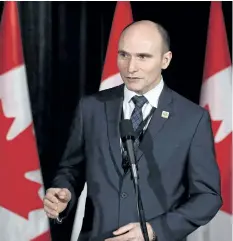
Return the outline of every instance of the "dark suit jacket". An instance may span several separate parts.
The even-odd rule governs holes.
[[[222,205],[220,193],[220,177],[215,158],[214,145],[209,114],[205,109],[191,102],[170,89],[165,85],[160,97],[158,106],[145,133],[136,156],[138,163],[139,179],[146,220],[151,224],[157,236],[159,241],[180,241],[200,226],[205,224],[212,219]],[[102,240],[112,236],[112,231],[125,224],[138,221],[134,189],[130,174],[124,175],[121,166],[122,159],[120,145],[119,123],[122,111],[123,95],[124,84],[120,86],[100,92],[94,95],[81,99],[77,109],[71,133],[63,159],[60,164],[60,168],[53,182],[53,186],[68,188],[72,194],[72,199],[67,212],[72,210],[73,203],[79,196],[86,180],[88,188],[87,193],[86,214],[79,240]],[[162,118],[162,111],[170,112],[168,118]]]

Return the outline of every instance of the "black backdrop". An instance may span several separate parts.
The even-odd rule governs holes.
[[[65,147],[74,110],[80,97],[98,91],[113,16],[116,2],[18,2],[25,61],[26,65],[32,110],[37,138],[38,146],[45,186],[47,189],[52,178]],[[147,2],[131,2],[134,20],[147,19],[160,22],[169,31],[171,38],[171,48],[173,52],[173,59],[169,68],[164,73],[165,82],[176,91],[198,104],[202,78],[207,32],[210,2]],[[69,217],[64,225],[58,227],[51,222],[51,228],[54,241],[69,241],[71,232],[73,217]],[[230,53],[232,49],[232,2],[223,2],[223,10],[227,31]],[[0,2],[0,15],[3,8],[3,2]]]

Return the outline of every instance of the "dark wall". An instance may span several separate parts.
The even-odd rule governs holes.
[[[85,94],[90,94],[98,91],[115,5],[115,2],[18,2],[24,51],[32,108],[42,169],[46,188],[48,187],[65,147],[68,136],[68,132],[72,118],[74,109],[80,97]],[[147,19],[160,22],[170,33],[173,58],[170,66],[164,73],[165,81],[171,88],[198,104],[203,72],[210,2],[144,2],[131,2],[134,20]],[[68,241],[73,217],[69,217],[65,225],[57,227],[52,224],[53,240]],[[222,2],[229,43],[230,53],[232,53],[232,2]],[[0,14],[1,14],[4,2],[0,2]]]

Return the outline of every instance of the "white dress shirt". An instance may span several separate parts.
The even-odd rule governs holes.
[[[152,108],[153,107],[157,108],[158,104],[159,97],[162,91],[164,86],[164,82],[162,76],[161,79],[159,83],[151,90],[144,94],[144,95],[148,101],[142,108],[143,120],[149,115]],[[124,119],[130,119],[132,113],[135,107],[135,106],[132,100],[132,97],[139,94],[136,93],[127,89],[126,85],[125,84],[124,91],[124,96],[123,107]],[[147,128],[149,121],[145,127],[146,128]]]

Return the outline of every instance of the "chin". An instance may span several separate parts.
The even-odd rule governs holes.
[[[142,86],[138,85],[138,83],[126,83],[127,88],[131,91],[136,92],[140,92],[141,91],[141,87]]]

